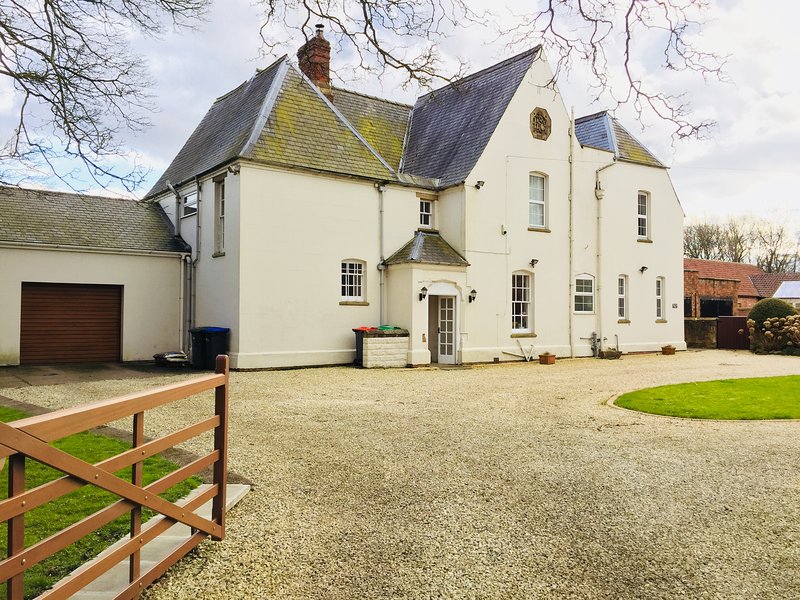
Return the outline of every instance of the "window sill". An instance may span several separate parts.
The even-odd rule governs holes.
[[[514,338],[533,338],[537,337],[537,334],[530,332],[521,332],[519,333],[512,333],[510,337],[513,339]]]
[[[181,220],[186,219],[190,217],[195,217],[196,215],[196,213],[192,213],[190,214],[185,214],[181,215]]]
[[[665,319],[659,319],[655,320],[655,323],[667,323],[669,322]]]
[[[619,324],[629,324],[632,322],[628,319],[620,319],[616,322]]]
[[[215,252],[211,255],[213,259],[214,258],[224,257],[225,256],[225,252],[223,251],[218,251],[220,252]]]
[[[574,311],[574,313],[572,314],[579,315],[593,315],[595,314],[594,311]]]
[[[363,301],[340,301],[339,304],[341,306],[369,306],[369,302]]]
[[[636,239],[638,243],[646,243],[651,244],[653,243],[652,239],[646,238],[645,238]]]
[[[551,229],[544,227],[537,227],[529,226],[527,231],[536,232],[547,233],[551,233]]]

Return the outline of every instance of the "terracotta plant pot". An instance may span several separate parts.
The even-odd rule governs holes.
[[[662,347],[662,354],[665,355],[674,355],[676,350],[674,346],[668,346],[670,345]]]
[[[548,353],[544,354],[539,354],[539,363],[543,365],[553,365],[556,359],[556,355]]]

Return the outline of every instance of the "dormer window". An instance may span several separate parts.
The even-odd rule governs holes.
[[[436,196],[434,195],[418,193],[417,196],[419,200],[419,227],[422,229],[435,229],[435,206]]]

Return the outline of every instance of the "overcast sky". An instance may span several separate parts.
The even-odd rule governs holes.
[[[800,5],[792,0],[712,0],[710,19],[701,37],[704,48],[730,55],[727,70],[733,83],[705,83],[698,77],[681,77],[667,82],[674,89],[685,90],[696,111],[719,122],[711,140],[673,143],[665,126],[655,123],[643,130],[629,114],[617,113],[624,125],[667,165],[689,221],[748,214],[789,222],[800,232],[800,109],[800,80],[797,76],[797,61],[800,56],[800,38],[795,31]],[[257,67],[266,67],[275,57],[260,56],[259,11],[247,0],[217,0],[207,21],[196,30],[170,33],[158,40],[134,38],[135,49],[142,54],[157,85],[153,92],[159,112],[152,116],[153,128],[129,142],[131,151],[153,170],[143,195],[169,163],[215,99],[250,77]],[[446,64],[455,65],[459,59],[470,64],[469,72],[489,66],[513,53],[502,42],[494,41],[491,30],[475,26],[459,30],[438,45]],[[419,90],[400,88],[391,76],[378,81],[369,76],[348,80],[349,88],[412,104]],[[607,107],[588,104],[584,75],[576,68],[559,86],[567,106],[574,106],[578,117]],[[504,19],[511,19],[516,6],[483,0]],[[0,89],[0,114],[6,124],[12,105],[8,93]],[[658,68],[658,60],[644,61],[652,66],[647,76],[656,82],[670,76]],[[332,66],[345,67],[353,57],[333,54]],[[301,39],[283,50],[293,56]],[[506,0],[524,8],[523,0]]]

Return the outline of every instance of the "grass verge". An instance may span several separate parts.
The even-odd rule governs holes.
[[[93,558],[108,546],[129,533],[130,516],[119,518],[31,568],[25,573],[25,598],[34,598],[80,565]],[[88,485],[25,514],[25,546],[28,547],[118,500],[117,496],[93,486]],[[129,443],[88,432],[84,432],[56,441],[52,445],[89,463],[96,463],[131,448]],[[26,490],[63,476],[60,472],[31,459],[26,459]],[[159,456],[144,460],[143,479],[146,485],[175,470],[179,466]],[[194,477],[167,490],[161,497],[174,501],[184,496],[201,483],[200,478]],[[19,411],[0,406],[0,421],[8,422],[29,416]],[[0,531],[0,556],[5,557],[7,549],[7,523],[1,523]],[[0,499],[7,498],[8,465],[0,473]],[[118,477],[130,481],[131,467],[115,472]],[[145,522],[155,514],[144,508],[142,518]],[[0,599],[6,599],[5,584],[0,587]]]
[[[618,406],[648,413],[670,416],[706,419],[735,420],[800,419],[800,376],[784,376],[782,377],[733,379],[672,385],[645,389],[622,395],[615,401]]]

